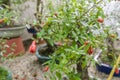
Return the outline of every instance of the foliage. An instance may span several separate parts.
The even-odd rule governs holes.
[[[8,71],[6,70],[2,67],[0,67],[0,79],[3,80],[8,80],[7,75],[8,77]]]
[[[29,0],[9,0],[12,2],[10,3],[16,4],[20,4]]]
[[[48,8],[49,11],[45,19],[43,20],[44,24],[40,32],[37,34],[38,38],[42,38],[46,41],[49,46],[54,47],[54,42],[58,42],[59,41],[63,42],[63,45],[57,48],[54,53],[50,57],[53,59],[49,61],[45,64],[49,64],[51,73],[49,75],[51,80],[61,80],[63,74],[67,76],[69,79],[70,80],[83,80],[88,74],[87,69],[90,65],[91,63],[95,63],[94,59],[93,54],[96,48],[101,48],[104,50],[106,46],[104,43],[105,43],[105,40],[103,39],[107,38],[107,34],[106,30],[108,29],[109,31],[109,28],[104,28],[102,22],[98,23],[100,22],[96,19],[100,18],[98,17],[105,18],[101,5],[103,2],[103,0],[61,0],[60,4],[56,6],[52,6],[52,4],[50,1]],[[56,64],[56,60],[60,63],[58,64],[57,62]],[[87,45],[86,43],[87,41]]]
[[[0,0],[0,5],[5,4],[9,3],[8,2],[8,0]]]
[[[111,30],[111,27],[109,27],[110,29],[109,30],[111,31],[106,30],[106,36],[107,36],[105,40],[106,44],[106,48],[104,50],[101,55],[101,60],[99,60],[111,66],[113,66],[116,62],[118,55],[119,50],[116,50],[114,45],[117,40],[118,42],[117,32],[116,32],[113,30]],[[118,47],[118,46],[117,45],[117,47]]]
[[[3,60],[5,60],[4,55],[5,52],[6,54],[6,50],[5,49],[9,47],[6,43],[6,40],[1,38],[0,41],[0,61]]]
[[[0,19],[4,19],[4,24],[0,24],[1,28],[2,27],[6,25],[7,27],[7,25],[11,26],[14,25],[14,21],[16,21],[17,17],[16,18],[15,15],[16,13],[16,17],[17,16],[16,12],[12,10],[11,12],[10,10],[6,8],[7,9],[4,9],[0,10],[0,15],[1,13]]]
[[[5,27],[6,26],[10,27],[14,25],[15,25],[15,24],[17,21],[19,15],[18,11],[13,9],[12,7],[13,3],[15,8],[18,4],[22,4],[20,3],[24,2],[28,0],[0,0],[0,20],[4,20],[0,23],[0,27]],[[15,5],[16,3],[17,5]]]

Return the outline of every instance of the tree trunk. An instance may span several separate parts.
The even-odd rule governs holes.
[[[82,63],[78,63],[77,66],[77,72],[81,74],[81,80],[89,80],[88,72],[87,68],[83,69],[82,68]]]

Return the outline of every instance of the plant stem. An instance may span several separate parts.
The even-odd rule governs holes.
[[[40,24],[42,20],[43,8],[43,1],[41,0],[37,0],[37,4],[36,9],[37,13],[36,11],[36,17]],[[41,4],[41,8],[39,7]],[[38,10],[41,9],[40,11]]]
[[[88,72],[87,68],[83,69],[82,67],[82,63],[81,62],[77,64],[77,72],[81,74],[81,80],[89,80]]]

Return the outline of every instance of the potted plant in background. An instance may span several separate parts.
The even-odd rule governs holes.
[[[50,10],[47,15],[45,19],[44,17],[41,22],[44,22],[44,26],[42,28],[40,25],[41,30],[37,34],[37,38],[45,40],[46,44],[41,51],[39,54],[40,54],[40,56],[42,51],[43,55],[45,54],[46,50],[50,50],[50,53],[48,54],[50,59],[46,64],[49,65],[50,71],[49,78],[52,80],[57,80],[55,79],[61,80],[63,75],[66,75],[69,79],[70,80],[89,80],[88,70],[87,69],[90,65],[90,64],[95,62],[93,56],[94,58],[93,54],[96,47],[97,48],[103,45],[104,45],[104,39],[107,37],[104,35],[105,31],[101,32],[102,27],[101,24],[103,23],[103,19],[105,17],[103,13],[103,11],[100,5],[103,1],[101,0],[97,1],[93,0],[89,1],[81,0],[62,0],[59,5],[53,6],[51,2],[49,4],[48,10]],[[55,45],[55,42],[59,42],[60,41],[61,42],[59,47]],[[99,34],[94,34],[98,32],[96,32],[94,33],[95,30],[99,31]],[[48,70],[48,66],[47,68],[46,72]],[[101,17],[103,17],[102,18],[98,18]]]
[[[6,40],[1,38],[0,39],[0,62],[4,61],[5,60],[4,53],[6,53],[6,50],[5,49],[9,46],[6,44]]]
[[[17,19],[19,15],[16,11],[12,9],[11,4],[12,4],[11,0],[7,0],[9,1],[4,1],[0,3],[1,4],[0,8],[1,6],[0,15],[1,13],[0,20],[0,24],[1,36],[0,37],[4,37],[7,38],[12,37],[16,37],[20,35],[21,35],[22,32],[25,27],[20,25],[17,25]],[[14,31],[18,30],[17,31],[17,32]]]
[[[0,14],[0,37],[2,38],[6,38],[8,40],[7,43],[9,46],[12,46],[13,43],[16,44],[16,47],[14,47],[14,51],[10,51],[12,50],[10,48],[6,48],[6,52],[7,50],[6,55],[7,55],[12,52],[14,55],[19,55],[17,54],[24,53],[25,51],[23,45],[22,40],[20,36],[21,36],[22,33],[23,35],[23,31],[25,28],[25,26],[21,25],[17,25],[18,21],[17,23],[17,18],[19,15],[16,10],[13,9],[11,5],[19,2],[20,3],[22,2],[19,0],[5,0],[0,2],[1,6],[0,7],[1,7],[0,12],[1,16]]]
[[[12,80],[12,76],[10,72],[6,69],[0,66],[0,79],[3,80]]]
[[[117,60],[119,53],[120,47],[119,42],[120,44],[119,37],[120,39],[119,26],[120,25],[119,22],[120,21],[118,17],[119,17],[119,16],[118,12],[120,11],[119,4],[120,4],[118,0],[114,1],[112,1],[107,4],[103,9],[104,9],[104,14],[105,12],[106,17],[103,24],[104,24],[103,26],[103,30],[107,31],[106,32],[105,36],[106,35],[107,36],[105,40],[105,49],[100,52],[100,53],[95,57],[99,59],[95,59],[97,60],[99,64],[98,63],[97,68],[98,70],[107,74],[111,74],[110,73],[113,68],[113,67],[115,64]],[[117,66],[115,71],[114,76],[120,77],[120,71],[119,66]],[[109,26],[110,27],[105,27],[105,26]],[[107,29],[108,28],[110,29]]]
[[[10,71],[6,68],[4,68],[4,67],[0,65],[0,79],[3,80],[12,80],[12,75]],[[0,63],[2,63],[2,61],[3,61],[7,58],[5,57],[4,56],[5,48],[7,47],[6,40],[2,39],[0,39]]]
[[[114,31],[114,33],[110,33],[111,32],[107,31],[108,33],[107,35],[106,33],[107,37],[105,41],[106,43],[104,46],[105,49],[100,51],[98,54],[97,56],[96,54],[95,60],[98,62],[97,67],[98,70],[107,74],[111,74],[110,73],[117,60],[119,54],[119,50],[116,49],[114,45],[117,40],[117,35]],[[119,67],[120,66],[118,66],[115,71],[114,76],[120,77],[120,73],[118,72],[120,72]]]

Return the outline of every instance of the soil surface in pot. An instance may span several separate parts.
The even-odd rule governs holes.
[[[54,50],[47,46],[43,46],[45,47],[42,47],[38,50],[40,55],[46,56],[51,55],[54,51]]]

